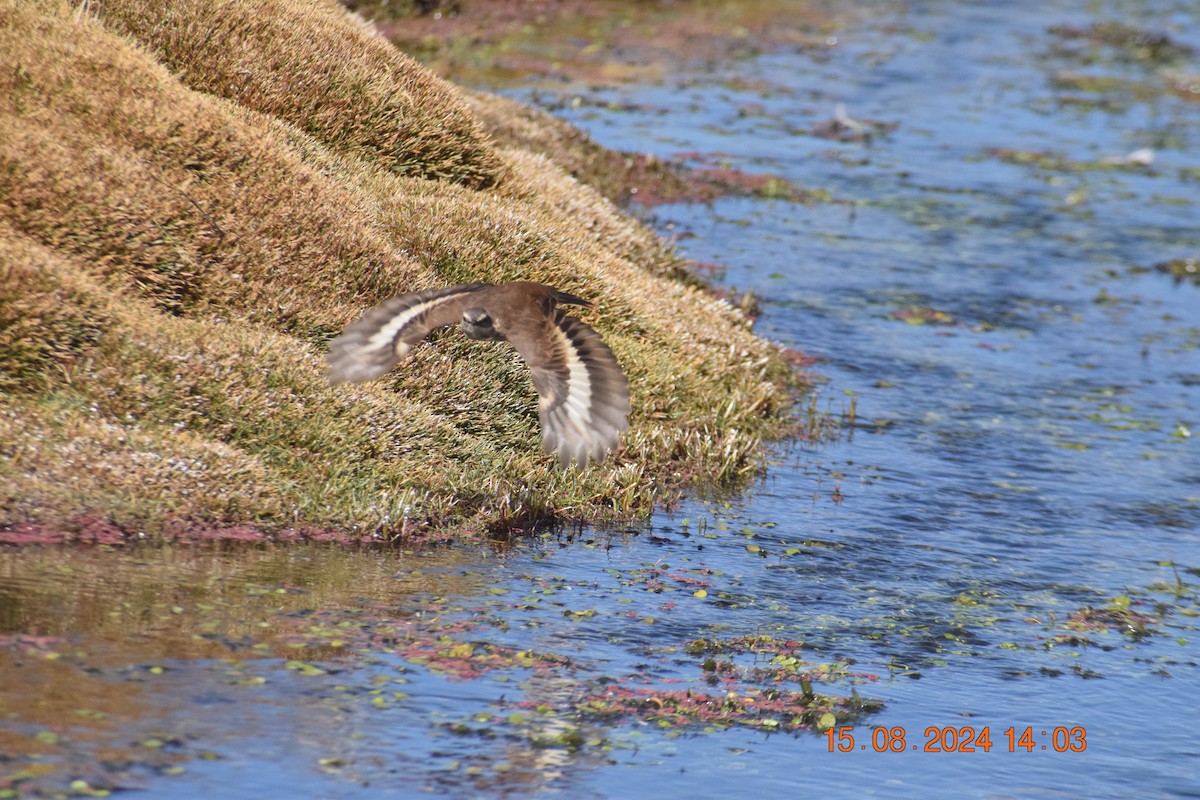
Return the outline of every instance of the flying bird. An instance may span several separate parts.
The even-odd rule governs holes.
[[[509,341],[531,369],[533,382],[539,396],[539,414],[545,453],[556,453],[562,467],[603,461],[627,428],[630,405],[629,383],[615,356],[593,328],[558,308],[559,304],[590,306],[591,302],[534,281],[497,284],[478,283],[402,294],[373,307],[329,344],[328,375],[332,383],[361,382],[383,375],[406,357],[432,330],[458,323],[470,339]]]

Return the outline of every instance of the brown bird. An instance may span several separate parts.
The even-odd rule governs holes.
[[[594,329],[558,308],[558,304],[590,306],[590,302],[548,286],[531,282],[514,282],[496,285],[479,283],[399,295],[372,308],[331,343],[328,356],[329,378],[332,383],[359,382],[381,376],[406,357],[432,330],[459,322],[468,338],[483,340],[508,340],[531,368],[533,383],[539,395],[539,414],[545,453],[556,453],[564,469],[573,462],[582,467],[605,459],[628,426],[630,399],[627,379],[616,358]]]

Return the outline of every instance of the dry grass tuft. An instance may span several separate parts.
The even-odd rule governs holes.
[[[659,495],[695,479],[738,481],[756,469],[761,441],[787,425],[791,372],[774,348],[754,336],[738,310],[667,278],[677,260],[651,233],[540,154],[491,142],[473,113],[482,103],[434,77],[326,3],[159,3],[113,0],[86,9],[53,1],[0,0],[0,443],[0,523],[75,526],[97,517],[123,530],[169,535],[187,525],[253,525],[267,531],[319,527],[390,536],[457,530],[501,530],[555,517],[590,519],[644,513]],[[582,473],[558,471],[540,451],[535,398],[527,371],[510,348],[468,341],[455,331],[436,336],[393,376],[362,386],[328,386],[323,373],[324,344],[363,309],[397,292],[448,283],[518,279],[542,280],[596,301],[583,316],[603,333],[630,374],[634,397],[633,427],[615,461]],[[536,115],[520,121],[536,139]]]
[[[350,152],[389,172],[485,187],[495,182],[500,166],[482,129],[455,90],[370,31],[352,23],[338,3],[277,0],[259,3],[214,3],[203,0],[173,0],[168,11],[160,0],[112,0],[94,5],[107,27],[143,43],[186,87],[222,97],[293,124],[331,148]]]

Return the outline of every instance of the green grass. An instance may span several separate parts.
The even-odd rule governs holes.
[[[99,16],[65,2],[0,2],[0,325],[0,525],[29,524],[71,532],[98,518],[124,531],[168,535],[199,526],[251,525],[266,532],[329,529],[394,537],[504,530],[551,518],[589,519],[643,514],[659,499],[694,481],[743,482],[758,469],[762,440],[787,430],[795,376],[777,349],[754,336],[740,311],[672,279],[678,257],[648,230],[534,148],[492,140],[496,125],[541,125],[508,100],[461,92],[365,31],[334,5],[284,0],[265,13],[254,3],[177,3],[162,17],[159,4],[116,0]],[[582,316],[603,334],[630,375],[635,413],[623,447],[609,463],[581,472],[561,472],[540,451],[535,397],[527,371],[507,346],[470,342],[455,331],[436,336],[393,374],[365,385],[331,387],[324,378],[325,343],[366,308],[394,294],[445,283],[536,279],[596,301]]]

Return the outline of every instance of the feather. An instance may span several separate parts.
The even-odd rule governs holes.
[[[561,467],[603,461],[619,443],[631,410],[628,380],[614,355],[594,329],[557,307],[558,303],[590,307],[588,300],[533,282],[514,282],[500,285],[472,284],[399,295],[372,308],[331,343],[328,357],[329,379],[334,383],[366,381],[384,374],[407,356],[412,348],[436,328],[458,323],[474,338],[508,339],[529,366],[539,398],[539,416],[545,453],[556,454]]]

